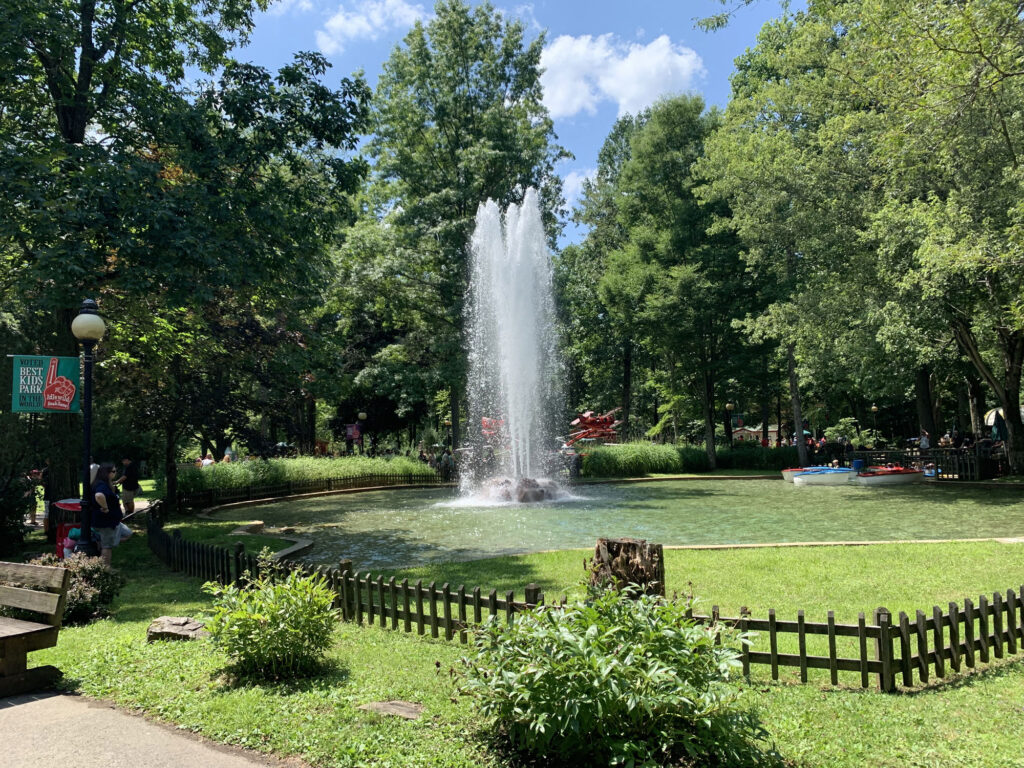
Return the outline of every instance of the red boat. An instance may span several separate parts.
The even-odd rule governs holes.
[[[862,485],[900,485],[918,482],[924,479],[924,470],[895,466],[872,466],[864,469],[857,476],[856,481]]]

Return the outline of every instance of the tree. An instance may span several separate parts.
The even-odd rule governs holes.
[[[210,0],[201,10],[186,0],[170,0],[157,4],[124,0],[70,0],[58,3],[41,0],[10,0],[0,19],[0,170],[0,297],[9,305],[16,303],[30,320],[21,326],[29,343],[48,353],[76,354],[69,323],[83,297],[111,284],[130,262],[128,253],[147,237],[139,218],[159,218],[160,211],[150,209],[148,193],[153,181],[153,159],[141,150],[152,146],[173,89],[184,80],[186,66],[210,73],[226,62],[225,54],[251,31],[254,12],[266,7],[265,0]],[[48,416],[59,493],[71,495],[80,429],[77,420],[63,415]],[[145,260],[139,260],[138,276],[145,274]]]
[[[50,323],[35,323],[33,338],[48,351],[73,351],[67,322],[83,294],[96,295],[118,341],[120,388],[134,390],[165,438],[165,455],[171,472],[177,440],[205,421],[214,440],[244,415],[231,404],[248,402],[239,395],[255,374],[252,354],[232,354],[239,329],[253,323],[260,333],[285,326],[280,338],[301,342],[302,321],[319,303],[330,269],[329,247],[352,214],[346,198],[360,182],[366,165],[347,157],[364,125],[368,92],[361,80],[343,80],[336,90],[321,84],[328,65],[321,55],[300,54],[274,76],[262,68],[230,61],[226,53],[246,36],[263,1],[214,0],[200,8],[175,0],[155,6],[140,2],[81,0],[59,7],[19,0],[0,26],[0,48],[11,56],[15,97],[0,103],[0,214],[0,255],[11,279],[1,287],[19,296],[33,318],[49,313]],[[185,67],[218,74],[217,80],[186,87]],[[70,420],[59,444],[74,445],[77,428]],[[216,425],[203,408],[216,408],[223,421]]]
[[[628,233],[618,215],[619,195],[618,186],[623,166],[630,157],[632,137],[648,119],[650,112],[644,111],[636,116],[626,115],[616,121],[599,151],[596,177],[584,181],[581,200],[573,215],[574,221],[590,228],[582,244],[565,248],[555,259],[555,280],[564,346],[569,363],[570,382],[568,399],[576,409],[596,408],[603,410],[616,401],[621,408],[622,432],[628,434],[631,426],[635,340],[631,314],[620,316],[610,311],[603,299],[600,284],[605,271],[609,254],[622,245]]]
[[[661,427],[677,418],[677,399],[686,396],[700,403],[705,425],[705,444],[712,467],[715,462],[716,387],[733,373],[732,363],[739,361],[742,342],[732,323],[747,312],[751,298],[735,237],[730,232],[708,233],[713,214],[725,214],[725,207],[702,206],[694,194],[694,167],[704,151],[704,143],[721,119],[716,111],[705,112],[703,101],[697,97],[679,97],[656,104],[643,127],[632,136],[630,158],[624,163],[618,185],[617,218],[626,235],[622,247],[611,253],[601,283],[601,296],[612,313],[624,322],[631,320],[642,335],[642,344],[657,362],[655,385],[665,407]]]
[[[553,165],[566,154],[555,144],[551,121],[542,103],[539,62],[544,36],[527,44],[522,23],[506,19],[487,2],[472,9],[460,0],[442,0],[435,6],[435,16],[428,24],[418,23],[384,65],[374,103],[374,135],[369,146],[375,178],[373,214],[381,218],[386,212],[400,250],[387,256],[392,273],[407,297],[405,303],[427,322],[432,340],[430,352],[450,393],[453,438],[458,443],[459,419],[467,365],[462,340],[468,273],[468,243],[478,205],[489,198],[505,205],[521,202],[524,189],[535,186],[540,192],[546,222],[553,240],[557,230],[556,214],[561,204],[561,187]]]

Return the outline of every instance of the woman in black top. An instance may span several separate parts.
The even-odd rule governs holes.
[[[100,465],[92,486],[94,501],[92,516],[92,528],[100,538],[101,558],[106,565],[110,567],[112,560],[112,551],[119,533],[119,525],[122,519],[120,500],[113,488],[113,477],[116,471],[111,463],[105,463]]]

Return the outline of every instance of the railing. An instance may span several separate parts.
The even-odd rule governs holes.
[[[940,481],[973,481],[992,478],[999,474],[999,464],[997,459],[979,449],[932,448],[924,451],[912,450],[879,450],[857,451],[844,454],[837,458],[842,466],[850,466],[855,459],[863,461],[866,466],[883,466],[888,464],[934,471],[933,477]]]
[[[950,603],[946,612],[935,606],[931,612],[900,613],[895,622],[887,608],[876,608],[869,623],[861,612],[856,624],[837,623],[833,611],[828,611],[826,623],[807,621],[801,609],[794,621],[778,619],[773,608],[766,619],[756,619],[743,610],[739,617],[723,617],[715,605],[708,616],[687,612],[697,622],[725,624],[767,636],[768,650],[754,650],[756,640],[740,645],[743,673],[748,676],[753,665],[769,666],[772,679],[778,681],[780,667],[798,668],[800,682],[809,682],[809,670],[828,670],[831,685],[839,685],[841,673],[856,673],[860,687],[868,688],[874,675],[880,691],[896,691],[898,684],[906,687],[929,682],[932,672],[937,679],[1024,650],[1024,586],[972,602]],[[470,629],[496,616],[511,625],[516,614],[543,606],[546,599],[536,584],[527,585],[523,601],[516,600],[513,590],[500,595],[496,590],[415,581],[352,571],[351,561],[342,561],[338,568],[314,567],[298,563],[280,563],[282,567],[322,576],[336,593],[335,604],[344,620],[424,635],[429,630],[431,637],[467,642]],[[178,532],[169,536],[157,519],[148,520],[149,548],[173,570],[206,580],[241,584],[260,575],[260,561],[239,543],[232,549],[186,541]],[[548,608],[556,609],[566,602],[564,597]]]
[[[178,508],[201,509],[236,502],[303,494],[362,488],[385,487],[404,485],[440,485],[446,483],[437,472],[426,472],[417,475],[377,474],[303,480],[274,484],[252,485],[234,488],[218,488],[189,492],[178,492]]]

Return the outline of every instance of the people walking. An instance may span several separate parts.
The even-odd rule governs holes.
[[[139,480],[139,466],[130,458],[123,458],[122,463],[123,467],[122,474],[116,482],[121,486],[121,499],[123,503],[125,515],[129,515],[133,514],[135,510],[134,499],[140,487]]]

